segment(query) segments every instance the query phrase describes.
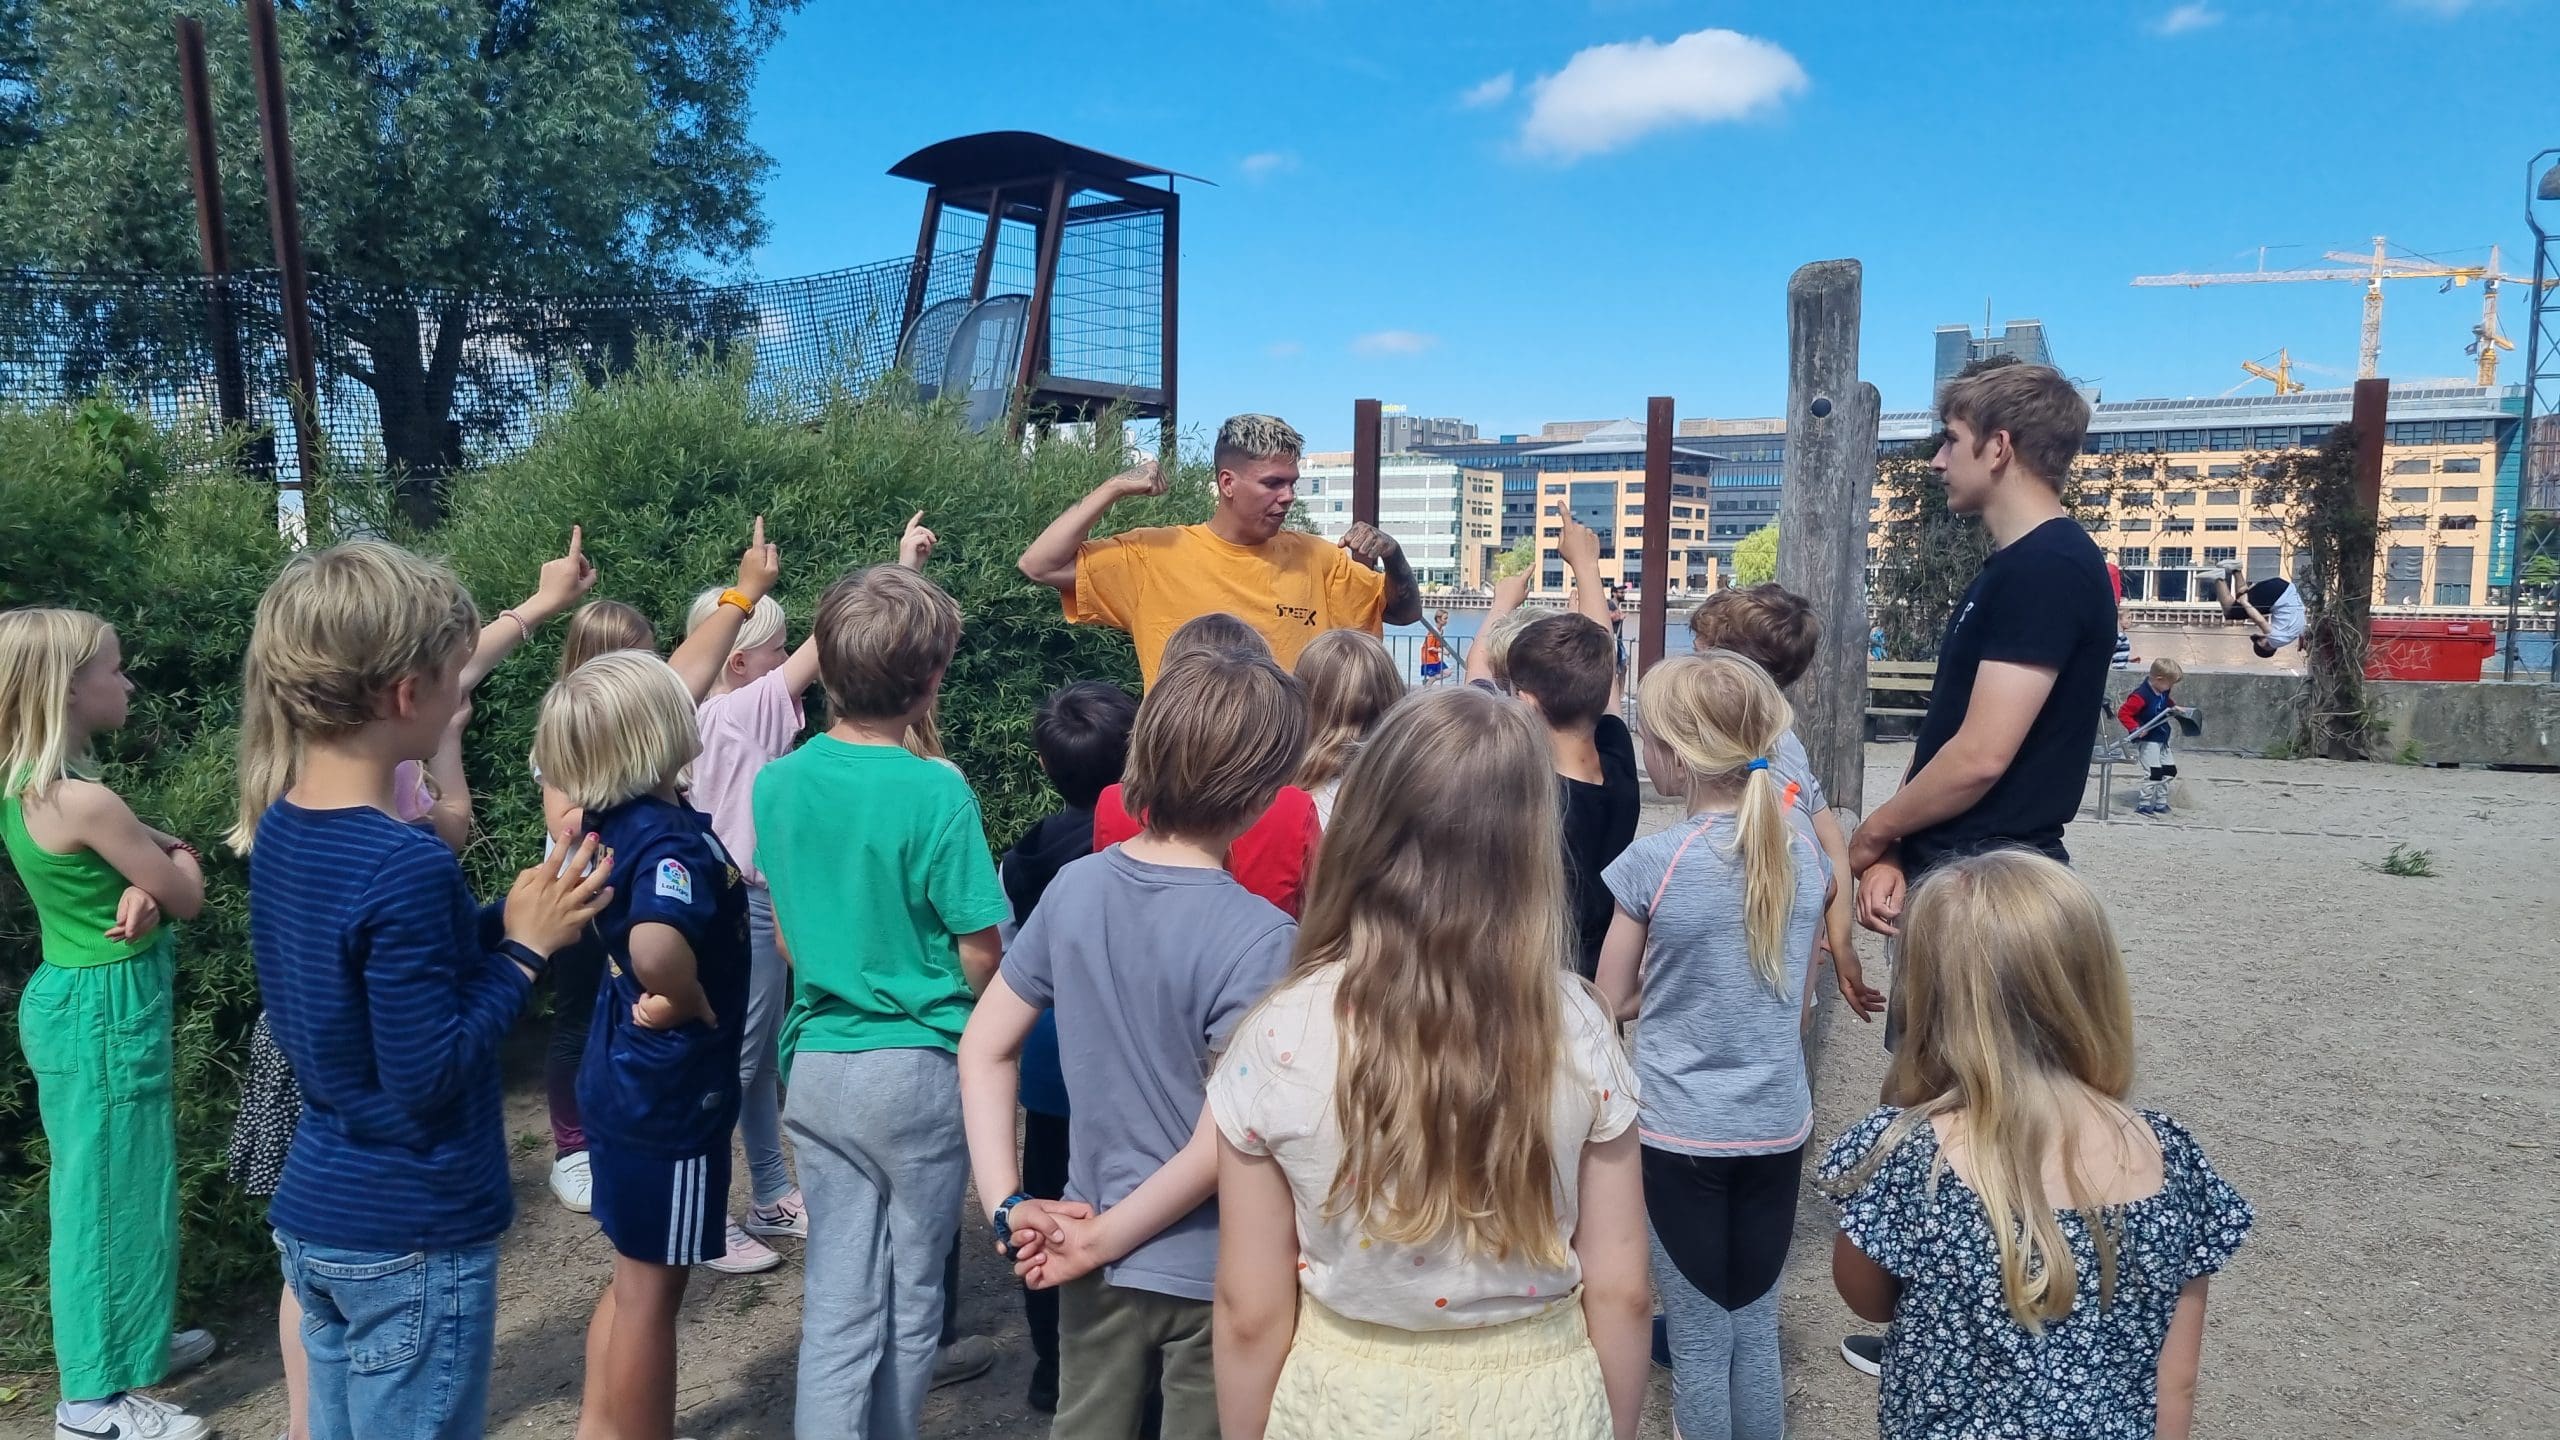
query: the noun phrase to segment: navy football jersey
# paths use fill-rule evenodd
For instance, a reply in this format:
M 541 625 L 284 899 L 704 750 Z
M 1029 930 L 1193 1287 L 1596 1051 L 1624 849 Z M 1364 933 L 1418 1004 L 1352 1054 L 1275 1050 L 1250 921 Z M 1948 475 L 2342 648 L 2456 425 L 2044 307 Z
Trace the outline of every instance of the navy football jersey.
M 591 936 L 605 948 L 606 967 L 577 1084 L 583 1126 L 593 1135 L 637 1153 L 677 1160 L 726 1148 L 740 1106 L 739 1059 L 751 964 L 745 889 L 738 870 L 713 834 L 707 817 L 690 808 L 644 795 L 585 818 L 614 856 L 613 899 L 591 925 Z M 672 1030 L 650 1030 L 634 1022 L 631 1009 L 646 993 L 629 960 L 632 929 L 647 923 L 666 924 L 682 934 L 693 952 L 698 978 L 717 1020 L 716 1026 L 692 1019 Z

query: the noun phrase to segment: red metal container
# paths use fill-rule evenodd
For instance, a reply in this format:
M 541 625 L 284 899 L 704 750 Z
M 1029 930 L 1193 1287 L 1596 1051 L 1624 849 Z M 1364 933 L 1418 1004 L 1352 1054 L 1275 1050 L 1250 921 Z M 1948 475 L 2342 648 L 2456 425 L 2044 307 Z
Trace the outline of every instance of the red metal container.
M 2495 647 L 2493 626 L 2486 620 L 2422 618 L 2374 618 L 2370 623 L 2366 679 L 2379 679 L 2477 682 Z

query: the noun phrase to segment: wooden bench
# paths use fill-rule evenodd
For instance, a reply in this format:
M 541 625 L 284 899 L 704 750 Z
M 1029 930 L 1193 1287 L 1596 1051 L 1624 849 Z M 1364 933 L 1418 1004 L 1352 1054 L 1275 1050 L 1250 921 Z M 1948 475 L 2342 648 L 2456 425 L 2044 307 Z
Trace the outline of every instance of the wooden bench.
M 1936 663 L 1932 661 L 1871 661 L 1868 665 L 1869 704 L 1866 709 L 1866 737 L 1871 740 L 1877 737 L 1877 720 L 1888 717 L 1917 720 L 1925 715 L 1935 684 Z

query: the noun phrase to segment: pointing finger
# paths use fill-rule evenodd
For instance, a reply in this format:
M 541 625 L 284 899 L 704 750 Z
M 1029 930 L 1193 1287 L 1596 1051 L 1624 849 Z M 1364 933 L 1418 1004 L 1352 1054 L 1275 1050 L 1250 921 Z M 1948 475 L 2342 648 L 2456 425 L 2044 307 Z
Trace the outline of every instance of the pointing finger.
M 754 519 L 751 546 L 760 550 L 766 545 L 765 517 L 759 513 Z

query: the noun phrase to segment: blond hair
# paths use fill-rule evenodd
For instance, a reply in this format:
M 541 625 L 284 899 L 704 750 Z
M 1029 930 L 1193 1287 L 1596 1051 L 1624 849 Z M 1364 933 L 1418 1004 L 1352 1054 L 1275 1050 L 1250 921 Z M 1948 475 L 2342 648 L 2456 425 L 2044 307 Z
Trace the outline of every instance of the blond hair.
M 1306 743 L 1308 722 L 1303 685 L 1271 659 L 1195 650 L 1163 668 L 1138 708 L 1122 780 L 1123 807 L 1156 834 L 1196 837 L 1240 829 L 1260 815 L 1297 766 Z
M 902 715 L 921 701 L 951 661 L 962 627 L 958 603 L 926 577 L 900 564 L 869 566 L 838 579 L 821 597 L 814 620 L 822 688 L 835 715 L 872 718 Z
M 655 628 L 643 612 L 624 602 L 607 599 L 588 602 L 574 611 L 565 629 L 556 678 L 564 678 L 578 667 L 600 655 L 626 649 L 653 650 L 656 646 Z
M 650 650 L 621 650 L 594 658 L 551 687 L 541 702 L 532 751 L 533 764 L 544 781 L 591 814 L 674 782 L 700 750 L 694 702 L 684 683 L 667 662 Z
M 239 853 L 249 853 L 260 817 L 291 785 L 301 744 L 307 739 L 352 733 L 373 722 L 380 696 L 405 678 L 438 672 L 467 654 L 478 629 L 478 613 L 470 595 L 447 567 L 386 542 L 356 541 L 294 555 L 261 598 L 244 666 L 238 769 L 241 807 L 227 842 Z
M 1537 621 L 1566 613 L 1545 607 L 1521 606 L 1487 626 L 1475 643 L 1483 648 L 1491 678 L 1507 687 L 1510 683 L 1508 664 L 1509 651 L 1522 632 Z
M 2088 1179 L 2076 1129 L 2068 1123 L 2070 1102 L 2087 1092 L 2119 1103 L 2129 1093 L 2134 1073 L 2131 993 L 2111 924 L 2092 889 L 2064 865 L 2034 852 L 2008 849 L 1949 862 L 1918 886 L 1906 913 L 1897 982 L 1906 1027 L 1889 1067 L 1882 1098 L 1904 1109 L 1852 1172 L 1833 1184 L 1844 1193 L 1856 1189 L 1911 1131 L 1940 1115 L 1962 1118 L 1968 1184 L 1982 1204 L 1998 1253 L 2003 1293 L 2012 1318 L 2032 1333 L 2072 1312 L 2079 1282 L 2074 1255 L 2048 1198 L 2044 1160 L 2058 1147 L 2070 1202 L 2087 1224 L 2099 1262 L 2101 1305 L 2112 1297 L 2119 1237 Z
M 1309 739 L 1293 783 L 1309 791 L 1340 776 L 1353 754 L 1382 717 L 1405 694 L 1406 684 L 1380 639 L 1363 631 L 1339 629 L 1324 631 L 1308 643 L 1296 660 L 1295 673 L 1305 689 Z
M 2170 686 L 2174 686 L 2182 681 L 2185 673 L 2181 664 L 2172 658 L 2160 657 L 2152 662 L 2148 672 L 2151 678 L 2162 680 Z
M 29 607 L 0 612 L 0 781 L 7 793 L 26 800 L 42 800 L 63 777 L 87 772 L 87 755 L 71 751 L 69 696 L 74 675 L 98 655 L 114 628 L 95 614 L 67 608 Z
M 1159 669 L 1189 654 L 1198 653 L 1222 654 L 1240 658 L 1274 658 L 1267 637 L 1240 618 L 1228 612 L 1205 612 L 1182 624 L 1168 638 L 1158 658 Z
M 1228 417 L 1220 426 L 1213 449 L 1213 465 L 1219 469 L 1230 469 L 1237 460 L 1301 456 L 1305 445 L 1303 436 L 1284 420 L 1268 414 L 1246 413 Z
M 787 619 L 781 604 L 768 594 L 759 598 L 742 624 L 730 650 L 731 654 L 782 642 L 787 634 Z M 704 624 L 720 607 L 726 587 L 712 587 L 700 592 L 691 603 L 688 611 L 685 632 L 689 637 Z
M 1315 867 L 1289 980 L 1340 964 L 1335 1013 L 1342 1040 L 1332 1099 L 1345 1149 L 1324 1207 L 1329 1215 L 1356 1215 L 1367 1232 L 1392 1243 L 1426 1248 L 1454 1239 L 1465 1252 L 1558 1265 L 1568 1252 L 1554 1176 L 1555 1146 L 1579 1139 L 1550 1133 L 1554 1083 L 1564 1065 L 1564 985 L 1572 951 L 1549 736 L 1528 708 L 1473 686 L 1420 691 L 1397 703 L 1352 761 Z
M 1766 671 L 1734 651 L 1712 650 L 1663 660 L 1645 673 L 1639 688 L 1639 718 L 1647 737 L 1666 750 L 1684 772 L 1693 805 L 1697 787 L 1738 787 L 1735 832 L 1730 849 L 1744 874 L 1746 939 L 1753 969 L 1772 993 L 1784 994 L 1787 966 L 1786 946 L 1795 902 L 1795 856 L 1781 781 L 1769 763 L 1792 723 L 1792 709 Z

